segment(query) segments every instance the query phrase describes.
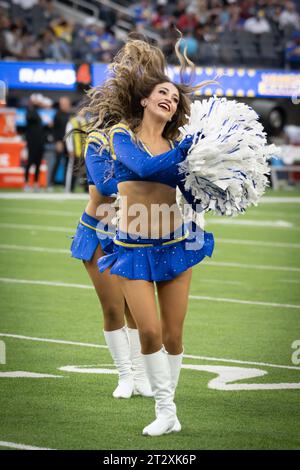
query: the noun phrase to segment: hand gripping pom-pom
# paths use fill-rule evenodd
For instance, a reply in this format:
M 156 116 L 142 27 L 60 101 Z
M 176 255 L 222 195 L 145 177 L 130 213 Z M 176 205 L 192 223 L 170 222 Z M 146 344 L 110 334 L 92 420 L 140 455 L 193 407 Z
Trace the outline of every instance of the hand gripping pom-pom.
M 212 210 L 218 215 L 232 216 L 244 212 L 248 206 L 257 204 L 269 183 L 267 176 L 270 172 L 267 160 L 271 155 L 278 154 L 278 149 L 273 145 L 267 145 L 266 135 L 255 111 L 246 104 L 213 97 L 207 100 L 193 102 L 188 124 L 180 128 L 183 138 L 187 135 L 195 135 L 186 159 L 179 164 L 180 170 L 185 176 L 185 189 L 192 192 L 193 196 L 200 201 L 205 211 Z

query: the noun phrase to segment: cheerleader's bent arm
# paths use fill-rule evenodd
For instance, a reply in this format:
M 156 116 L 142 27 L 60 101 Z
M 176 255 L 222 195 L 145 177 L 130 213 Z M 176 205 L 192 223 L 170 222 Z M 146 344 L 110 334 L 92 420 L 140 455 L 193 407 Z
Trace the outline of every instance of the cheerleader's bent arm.
M 112 137 L 112 158 L 119 161 L 141 178 L 145 178 L 155 173 L 169 168 L 176 165 L 184 160 L 191 145 L 193 140 L 192 136 L 187 137 L 175 148 L 167 152 L 152 157 L 136 145 L 133 141 L 129 133 L 115 132 Z

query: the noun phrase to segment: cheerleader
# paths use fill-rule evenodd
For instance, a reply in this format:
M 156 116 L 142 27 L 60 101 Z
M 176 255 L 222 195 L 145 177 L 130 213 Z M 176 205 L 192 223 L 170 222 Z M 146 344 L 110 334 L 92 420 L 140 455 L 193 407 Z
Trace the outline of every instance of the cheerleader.
M 122 64 L 121 71 L 104 83 L 99 91 L 103 108 L 109 111 L 119 110 L 119 122 L 109 128 L 110 151 L 114 162 L 114 174 L 121 199 L 118 231 L 114 240 L 115 250 L 98 261 L 100 272 L 105 273 L 110 267 L 110 274 L 117 275 L 131 313 L 138 327 L 146 370 L 154 394 L 156 419 L 142 431 L 144 435 L 157 436 L 181 430 L 181 425 L 177 417 L 174 397 L 179 378 L 183 355 L 182 332 L 188 304 L 188 298 L 193 266 L 203 260 L 204 256 L 212 256 L 214 245 L 213 234 L 205 232 L 193 224 L 188 226 L 183 223 L 181 213 L 176 203 L 176 186 L 181 190 L 194 209 L 201 211 L 201 205 L 184 188 L 184 184 L 177 165 L 184 161 L 190 146 L 198 140 L 198 135 L 187 136 L 178 144 L 179 128 L 186 123 L 190 103 L 189 94 L 201 86 L 174 85 L 166 75 L 159 70 L 148 71 L 141 74 L 138 66 Z M 166 210 L 162 217 L 155 215 L 155 208 L 163 206 Z M 136 203 L 145 217 L 136 221 Z M 160 314 L 159 321 L 155 295 L 155 283 L 157 291 Z
M 139 336 L 135 322 L 131 315 L 116 276 L 112 276 L 107 272 L 99 273 L 97 266 L 97 259 L 113 252 L 114 247 L 113 240 L 116 232 L 112 222 L 115 212 L 112 207 L 118 190 L 116 180 L 110 177 L 112 161 L 109 151 L 109 144 L 105 132 L 99 130 L 109 122 L 116 123 L 119 119 L 123 109 L 113 107 L 114 103 L 103 100 L 101 87 L 96 87 L 88 91 L 86 99 L 83 103 L 79 115 L 89 117 L 86 129 L 88 133 L 85 155 L 85 161 L 89 188 L 90 200 L 78 226 L 71 248 L 73 257 L 82 259 L 94 286 L 101 304 L 104 316 L 104 336 L 119 375 L 118 385 L 112 396 L 118 398 L 128 398 L 133 394 L 139 394 L 150 398 L 153 394 L 144 367 Z M 142 40 L 136 39 L 127 44 L 119 51 L 110 67 L 112 75 L 116 76 L 122 72 L 124 66 L 129 69 L 134 64 L 139 74 L 152 70 L 164 70 L 166 66 L 165 58 L 160 49 Z M 127 320 L 127 327 L 124 326 L 124 312 Z M 119 95 L 123 91 L 118 89 Z
M 130 313 L 116 277 L 110 276 L 108 272 L 99 273 L 96 260 L 113 251 L 113 244 L 112 240 L 115 234 L 115 228 L 111 221 L 114 211 L 111 205 L 114 203 L 117 190 L 116 180 L 112 179 L 106 180 L 105 174 L 109 169 L 111 160 L 108 152 L 101 149 L 107 142 L 104 132 L 94 131 L 89 133 L 86 143 L 85 156 L 86 171 L 90 198 L 85 210 L 80 219 L 71 247 L 71 253 L 73 257 L 82 260 L 95 289 L 102 308 L 104 319 L 104 337 L 118 372 L 118 385 L 112 394 L 116 398 L 129 398 L 134 394 L 148 397 L 153 396 L 145 371 L 140 349 L 139 337 L 135 322 Z M 127 328 L 124 321 L 124 313 L 127 321 Z M 106 213 L 111 214 L 108 220 Z

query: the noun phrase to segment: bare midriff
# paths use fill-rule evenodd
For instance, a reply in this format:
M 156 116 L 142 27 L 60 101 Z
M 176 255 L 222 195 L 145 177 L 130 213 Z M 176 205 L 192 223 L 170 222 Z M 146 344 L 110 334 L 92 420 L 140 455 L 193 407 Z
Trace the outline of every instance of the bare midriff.
M 176 201 L 176 189 L 162 183 L 145 181 L 126 181 L 118 184 L 118 188 L 121 198 L 121 204 L 119 218 L 119 229 L 123 232 L 136 235 L 137 234 L 144 238 L 161 238 L 166 237 L 182 225 L 182 216 Z

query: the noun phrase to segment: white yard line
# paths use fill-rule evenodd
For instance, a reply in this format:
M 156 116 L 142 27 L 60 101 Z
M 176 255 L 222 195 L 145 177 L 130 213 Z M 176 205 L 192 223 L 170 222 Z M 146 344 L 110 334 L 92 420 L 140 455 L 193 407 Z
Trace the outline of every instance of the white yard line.
M 50 343 L 62 344 L 79 346 L 86 347 L 90 347 L 102 349 L 107 349 L 107 345 L 102 345 L 90 343 L 86 343 L 71 341 L 55 339 L 43 338 L 34 337 L 19 335 L 14 334 L 0 333 L 0 337 L 7 337 L 17 339 L 34 341 Z
M 40 338 L 20 335 L 4 333 L 0 333 L 0 337 L 5 337 L 23 340 L 36 341 L 47 342 L 51 343 L 66 344 L 75 346 L 86 347 L 91 347 L 96 348 L 107 349 L 107 346 L 90 343 L 77 342 L 54 339 Z M 184 358 L 197 359 L 211 361 L 215 361 L 232 363 L 245 364 L 257 365 L 266 366 L 274 368 L 279 368 L 295 370 L 300 370 L 300 367 L 268 363 L 263 362 L 245 361 L 232 359 L 201 356 L 184 354 Z
M 233 268 L 252 269 L 256 269 L 265 270 L 295 272 L 300 272 L 300 268 L 284 266 L 270 265 L 248 264 L 241 263 L 225 262 L 215 262 L 210 260 L 206 262 L 205 261 L 205 266 L 218 267 L 229 267 Z
M 263 221 L 249 219 L 245 220 L 228 218 L 222 217 L 224 218 L 207 218 L 206 221 L 207 225 L 221 225 L 236 226 L 257 227 L 288 228 L 294 228 L 294 224 L 290 222 L 282 220 L 261 220 Z
M 69 288 L 88 289 L 94 289 L 94 287 L 90 285 L 80 284 L 71 283 L 67 283 L 56 281 L 34 280 L 9 278 L 5 278 L 1 277 L 0 282 L 8 283 L 25 284 L 31 284 L 47 286 L 54 287 L 65 287 Z
M 69 227 L 54 226 L 38 225 L 24 224 L 4 223 L 0 223 L 0 228 L 8 229 L 25 230 L 40 231 L 61 232 L 74 232 L 77 226 Z
M 226 302 L 242 304 L 263 306 L 270 307 L 275 307 L 293 309 L 300 309 L 300 305 L 294 304 L 284 304 L 268 302 L 255 301 L 238 299 L 230 298 L 220 298 L 216 297 L 202 296 L 190 295 L 189 298 L 193 300 L 206 300 L 216 302 Z M 29 280 L 10 278 L 4 278 L 0 277 L 0 282 L 9 283 L 32 284 L 48 286 L 55 287 L 80 288 L 81 289 L 93 289 L 92 285 L 86 285 L 69 283 L 48 281 L 40 280 Z
M 233 244 L 237 244 L 249 246 L 258 246 L 262 247 L 279 248 L 285 248 L 300 249 L 300 243 L 296 243 L 276 242 L 272 242 L 256 240 L 233 239 L 221 238 L 216 238 L 216 244 L 218 243 Z
M 204 300 L 220 302 L 236 303 L 241 304 L 254 305 L 263 306 L 285 308 L 296 309 L 300 309 L 300 305 L 294 304 L 283 304 L 270 302 L 254 301 L 245 300 L 229 298 L 220 298 L 216 297 L 204 296 L 190 295 L 189 298 L 195 300 Z
M 215 283 L 219 284 L 220 283 L 234 285 L 244 285 L 245 283 L 246 282 L 238 281 L 233 281 L 218 279 L 213 279 L 205 278 L 205 282 Z
M 46 209 L 28 208 L 20 208 L 4 207 L 6 208 L 1 208 L 1 212 L 6 213 L 27 214 L 32 215 L 57 216 L 66 217 L 64 216 L 77 217 L 80 215 L 80 211 L 51 210 Z M 257 209 L 258 210 L 251 210 L 251 216 L 259 217 L 262 216 L 268 216 L 288 218 L 298 219 L 300 218 L 300 214 L 290 213 L 278 211 L 269 210 L 269 211 Z M 215 220 L 215 218 L 209 219 L 206 220 Z M 259 225 L 262 221 L 258 221 Z M 227 220 L 233 220 L 232 218 Z M 271 223 L 273 221 L 268 221 Z M 220 220 L 219 218 L 216 220 Z
M 286 197 L 268 196 L 264 196 L 260 199 L 259 203 L 263 203 L 272 204 L 272 203 L 276 204 L 281 203 L 285 204 L 286 203 L 300 203 L 300 197 Z
M 17 443 L 12 442 L 0 441 L 0 447 L 4 447 L 16 449 L 25 450 L 53 450 L 55 449 L 37 447 L 35 446 L 31 446 L 23 444 Z
M 60 210 L 47 210 L 31 208 L 32 209 L 24 208 L 1 208 L 1 212 L 11 213 L 28 214 L 35 215 L 56 216 L 63 216 L 61 217 L 70 216 L 79 218 L 80 214 L 80 212 L 76 212 Z
M 70 250 L 66 249 L 52 248 L 45 247 L 29 246 L 18 245 L 0 244 L 0 249 L 3 250 L 8 250 L 29 251 L 41 253 L 51 253 L 66 254 L 70 254 Z
M 75 194 L 63 193 L 45 193 L 41 192 L 39 193 L 9 192 L 0 192 L 0 199 L 11 200 L 17 200 L 21 201 L 26 200 L 35 200 L 39 201 L 44 200 L 49 200 L 59 202 L 67 200 L 88 200 L 89 198 L 88 194 L 82 193 Z

